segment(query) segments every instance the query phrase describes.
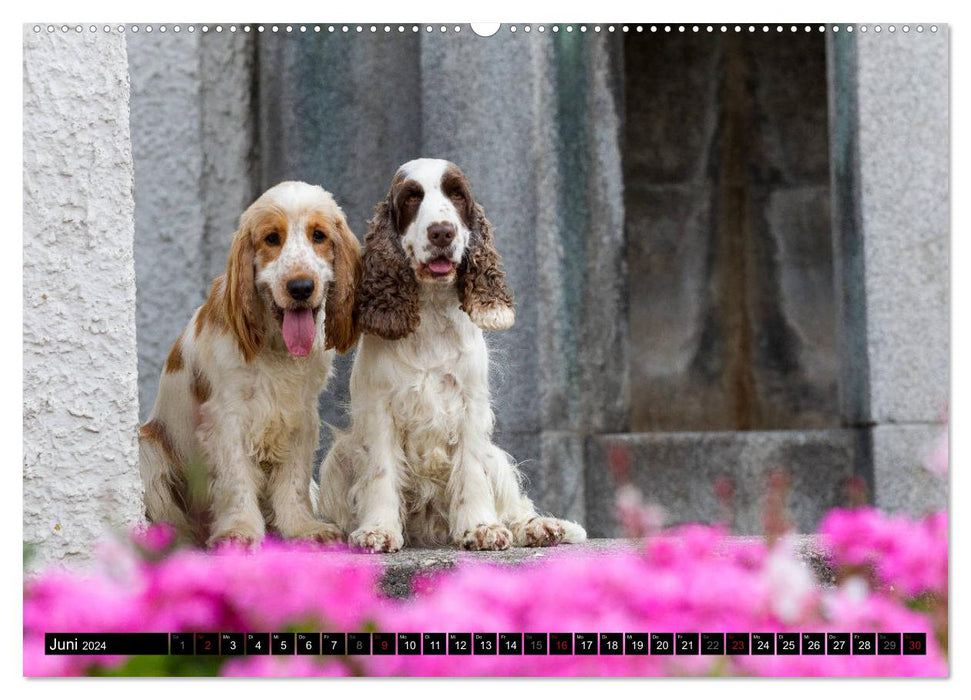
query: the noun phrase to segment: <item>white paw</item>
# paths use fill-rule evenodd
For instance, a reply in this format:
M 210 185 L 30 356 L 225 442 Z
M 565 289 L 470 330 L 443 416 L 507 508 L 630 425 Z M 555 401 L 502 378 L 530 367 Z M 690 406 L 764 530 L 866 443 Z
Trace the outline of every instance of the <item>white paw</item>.
M 498 331 L 505 330 L 512 327 L 515 321 L 515 312 L 513 308 L 505 305 L 498 305 L 485 308 L 475 309 L 470 313 L 470 317 L 475 324 L 481 329 L 489 331 Z
M 576 522 L 565 520 L 559 520 L 565 532 L 562 542 L 564 544 L 575 544 L 585 542 L 587 538 L 587 534 L 584 528 Z
M 209 548 L 214 549 L 226 546 L 239 547 L 249 549 L 256 549 L 262 541 L 264 534 L 253 529 L 241 526 L 237 526 L 212 534 L 207 543 Z
M 396 552 L 403 546 L 403 537 L 401 533 L 381 528 L 361 528 L 350 534 L 349 544 L 361 550 L 372 552 Z
M 514 528 L 516 535 L 516 545 L 526 547 L 532 547 L 553 546 L 563 541 L 565 534 L 565 529 L 561 521 L 555 518 L 537 516 Z
M 458 542 L 464 549 L 477 551 L 486 550 L 503 550 L 508 548 L 512 542 L 512 533 L 502 525 L 494 524 L 490 525 L 481 525 L 464 533 Z

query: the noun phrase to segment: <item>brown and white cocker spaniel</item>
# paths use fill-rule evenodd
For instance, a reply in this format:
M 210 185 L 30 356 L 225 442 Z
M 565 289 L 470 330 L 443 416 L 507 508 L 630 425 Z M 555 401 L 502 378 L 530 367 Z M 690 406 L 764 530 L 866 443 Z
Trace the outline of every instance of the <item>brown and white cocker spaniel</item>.
M 490 405 L 487 349 L 482 330 L 502 330 L 514 325 L 514 311 L 490 225 L 458 166 L 445 160 L 419 159 L 403 164 L 393 179 L 388 198 L 377 206 L 365 239 L 364 274 L 357 301 L 358 324 L 363 334 L 350 381 L 352 426 L 339 434 L 320 471 L 320 514 L 350 533 L 350 544 L 371 551 L 396 551 L 407 541 L 410 545 L 457 544 L 467 549 L 489 550 L 583 541 L 587 535 L 579 524 L 539 515 L 521 487 L 521 477 L 511 457 L 492 443 L 494 417 Z
M 284 182 L 267 191 L 243 213 L 231 249 L 225 274 L 216 279 L 204 304 L 198 309 L 168 354 L 151 417 L 140 429 L 140 469 L 145 489 L 146 516 L 153 522 L 166 521 L 199 544 L 230 540 L 250 544 L 261 541 L 268 525 L 283 537 L 329 541 L 343 537 L 340 529 L 316 520 L 309 491 L 313 456 L 318 442 L 319 424 L 317 402 L 330 374 L 335 350 L 343 353 L 356 343 L 357 333 L 353 318 L 355 291 L 361 276 L 360 247 L 334 198 L 320 187 L 300 182 Z

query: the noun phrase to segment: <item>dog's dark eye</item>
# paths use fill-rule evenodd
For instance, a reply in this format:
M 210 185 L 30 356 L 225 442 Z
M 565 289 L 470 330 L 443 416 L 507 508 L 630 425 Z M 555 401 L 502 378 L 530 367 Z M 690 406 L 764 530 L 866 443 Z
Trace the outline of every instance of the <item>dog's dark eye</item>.
M 264 239 L 265 243 L 270 246 L 276 246 L 280 245 L 280 234 L 274 232 L 267 235 Z
M 450 198 L 457 201 L 465 201 L 465 197 L 464 193 L 460 190 L 456 190 L 449 194 Z
M 416 194 L 412 194 L 407 197 L 405 204 L 409 206 L 415 206 L 420 203 L 422 198 L 421 195 Z
M 315 229 L 313 233 L 313 239 L 314 243 L 320 243 L 326 240 L 326 234 L 319 229 Z

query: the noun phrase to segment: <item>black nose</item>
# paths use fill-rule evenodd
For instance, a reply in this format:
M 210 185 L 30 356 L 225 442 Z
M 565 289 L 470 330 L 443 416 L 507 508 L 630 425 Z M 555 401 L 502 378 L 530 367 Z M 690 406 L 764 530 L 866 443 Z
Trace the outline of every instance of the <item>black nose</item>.
M 455 228 L 452 224 L 442 223 L 434 223 L 429 226 L 427 230 L 428 240 L 435 246 L 443 248 L 451 244 L 455 236 Z
M 303 301 L 309 298 L 313 293 L 315 286 L 314 281 L 309 278 L 297 278 L 287 282 L 286 288 L 289 294 L 294 300 Z

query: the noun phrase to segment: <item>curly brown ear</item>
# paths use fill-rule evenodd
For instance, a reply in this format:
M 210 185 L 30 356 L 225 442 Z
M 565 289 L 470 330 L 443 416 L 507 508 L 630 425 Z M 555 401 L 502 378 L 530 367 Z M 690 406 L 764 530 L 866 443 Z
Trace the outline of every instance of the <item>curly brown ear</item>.
M 223 298 L 225 316 L 229 327 L 236 337 L 240 351 L 246 362 L 251 361 L 259 352 L 263 344 L 264 330 L 262 304 L 257 295 L 254 277 L 254 260 L 255 252 L 248 229 L 242 226 L 234 238 L 228 259 Z
M 391 208 L 387 202 L 383 202 L 376 207 L 374 217 L 368 222 L 369 230 L 365 237 L 363 257 L 363 279 L 358 289 L 357 304 L 357 321 L 360 331 L 391 340 L 402 338 L 415 330 L 419 323 L 418 281 L 402 247 L 391 216 Z
M 334 262 L 333 266 L 334 278 L 330 283 L 325 304 L 325 327 L 326 349 L 334 348 L 340 353 L 345 353 L 356 344 L 359 334 L 358 327 L 355 321 L 355 296 L 362 274 L 360 244 L 344 222 L 339 220 L 336 227 L 337 233 L 334 240 Z
M 510 328 L 516 322 L 512 295 L 506 284 L 505 273 L 500 269 L 501 259 L 494 245 L 492 226 L 486 218 L 481 205 L 475 203 L 469 245 L 458 271 L 458 291 L 462 309 L 468 313 L 473 322 L 484 330 L 496 331 Z

